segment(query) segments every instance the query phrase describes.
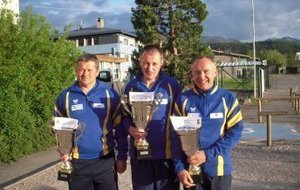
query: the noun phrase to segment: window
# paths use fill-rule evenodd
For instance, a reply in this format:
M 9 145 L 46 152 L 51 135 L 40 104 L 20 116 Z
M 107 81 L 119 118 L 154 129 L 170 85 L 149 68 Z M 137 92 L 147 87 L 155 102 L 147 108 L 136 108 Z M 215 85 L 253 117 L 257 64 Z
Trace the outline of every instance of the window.
M 115 69 L 114 70 L 114 77 L 115 79 L 119 79 L 119 69 L 117 68 Z
M 85 45 L 87 46 L 92 45 L 91 40 L 91 38 L 86 38 L 85 41 L 86 39 L 86 44 Z
M 124 45 L 128 45 L 128 39 L 124 39 Z
M 98 37 L 94 37 L 94 45 L 98 45 L 99 43 L 99 38 Z
M 82 38 L 80 39 L 78 39 L 78 44 L 79 46 L 83 46 L 84 44 L 84 39 Z

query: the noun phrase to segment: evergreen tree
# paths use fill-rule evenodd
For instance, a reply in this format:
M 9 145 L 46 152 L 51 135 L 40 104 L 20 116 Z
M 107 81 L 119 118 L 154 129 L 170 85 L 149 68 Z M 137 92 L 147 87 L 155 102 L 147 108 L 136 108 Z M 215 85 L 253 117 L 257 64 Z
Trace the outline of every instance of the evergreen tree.
M 187 75 L 189 68 L 189 64 L 195 56 L 205 53 L 210 53 L 210 52 L 207 46 L 201 45 L 201 34 L 203 30 L 201 23 L 206 17 L 207 15 L 206 5 L 198 0 L 136 0 L 137 7 L 132 9 L 133 15 L 131 20 L 136 31 L 138 41 L 143 45 L 154 44 L 158 45 L 163 49 L 165 56 L 165 62 L 166 70 L 168 73 L 176 78 L 184 85 L 187 81 Z M 137 60 L 137 51 L 133 58 L 135 62 L 134 68 L 138 67 Z

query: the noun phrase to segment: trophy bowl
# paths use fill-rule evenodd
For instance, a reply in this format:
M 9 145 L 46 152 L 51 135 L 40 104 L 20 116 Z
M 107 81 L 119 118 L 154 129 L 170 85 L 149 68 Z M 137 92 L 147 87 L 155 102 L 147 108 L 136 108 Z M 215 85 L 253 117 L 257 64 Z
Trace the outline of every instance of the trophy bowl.
M 57 143 L 57 149 L 61 156 L 62 155 L 66 155 L 71 156 L 71 154 L 74 144 L 75 131 L 73 130 L 53 130 L 55 134 Z M 71 181 L 71 174 L 73 170 L 73 168 L 70 161 L 63 161 L 59 163 L 58 180 L 67 181 Z
M 190 156 L 194 154 L 198 149 L 199 151 L 198 138 L 200 128 L 183 127 L 185 128 L 182 130 L 177 130 L 176 132 L 180 139 L 181 144 L 183 152 L 188 156 Z M 197 165 L 195 165 L 189 164 L 189 166 L 188 171 L 192 178 L 195 184 L 196 183 L 202 183 L 202 178 L 201 167 Z
M 151 101 L 146 101 L 144 102 L 132 102 L 131 105 L 132 117 L 136 128 L 138 128 L 138 130 L 142 132 L 146 132 L 147 124 L 150 119 L 152 115 L 152 113 L 153 105 Z M 149 144 L 146 139 L 147 138 L 143 138 L 135 141 L 135 146 L 137 150 L 137 158 L 140 159 L 147 158 L 151 158 L 151 148 Z

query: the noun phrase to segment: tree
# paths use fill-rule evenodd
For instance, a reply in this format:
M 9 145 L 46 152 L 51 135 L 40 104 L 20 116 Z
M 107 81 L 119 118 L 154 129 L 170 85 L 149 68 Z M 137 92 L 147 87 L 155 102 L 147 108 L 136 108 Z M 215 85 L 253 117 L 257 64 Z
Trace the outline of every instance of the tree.
M 281 67 L 288 65 L 287 64 L 286 56 L 283 54 L 282 54 L 276 50 L 263 50 L 259 52 L 258 51 L 258 56 L 259 56 L 261 60 L 268 60 L 266 61 L 270 64 L 278 65 L 276 66 Z
M 3 9 L 0 10 L 0 61 L 1 65 L 0 70 L 0 81 L 1 85 L 0 102 L 0 160 L 6 162 L 17 159 L 27 154 L 38 151 L 53 145 L 54 139 L 50 134 L 48 123 L 52 116 L 55 98 L 62 89 L 71 84 L 74 80 L 74 73 L 72 64 L 80 53 L 72 42 L 67 41 L 63 36 L 57 38 L 56 31 L 51 31 L 49 23 L 42 17 L 34 14 L 30 8 L 22 12 L 16 24 L 14 21 L 14 15 L 10 11 Z
M 186 76 L 189 69 L 189 64 L 195 56 L 205 53 L 209 55 L 210 51 L 207 46 L 201 44 L 201 34 L 203 30 L 201 23 L 206 17 L 207 15 L 206 5 L 198 0 L 136 0 L 137 7 L 132 9 L 133 15 L 131 19 L 137 35 L 137 40 L 143 44 L 143 45 L 152 44 L 160 45 L 164 52 L 165 56 L 166 71 L 171 75 L 178 79 L 183 84 L 187 84 Z M 138 67 L 137 60 L 137 51 L 133 58 L 135 62 L 134 68 Z

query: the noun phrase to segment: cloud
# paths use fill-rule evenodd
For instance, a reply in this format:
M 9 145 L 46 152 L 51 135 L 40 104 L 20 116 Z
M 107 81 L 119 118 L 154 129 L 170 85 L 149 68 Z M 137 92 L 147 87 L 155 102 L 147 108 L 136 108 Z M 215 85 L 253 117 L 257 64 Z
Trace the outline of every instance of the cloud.
M 210 0 L 206 1 L 209 13 L 208 17 L 204 22 L 204 35 L 211 36 L 222 36 L 222 37 L 238 39 L 244 41 L 251 41 L 253 36 L 252 23 L 252 7 L 251 0 L 228 0 L 224 1 Z M 256 40 L 264 40 L 271 37 L 281 38 L 282 37 L 288 36 L 300 39 L 300 13 L 299 9 L 300 5 L 300 0 L 287 0 L 283 1 L 279 0 L 274 0 L 270 1 L 266 0 L 254 0 Z
M 27 0 L 20 0 L 21 10 L 32 3 L 35 12 L 48 18 L 53 27 L 60 29 L 72 22 L 74 29 L 83 21 L 84 27 L 95 26 L 98 17 L 104 18 L 105 23 L 105 27 L 129 31 L 133 31 L 133 27 L 130 20 L 132 15 L 131 8 L 135 6 L 134 0 L 49 0 L 45 1 Z M 251 41 L 253 37 L 252 24 L 252 11 L 251 0 L 228 0 L 224 1 L 216 0 L 205 0 L 209 12 L 207 18 L 203 21 L 204 31 L 203 35 L 208 36 L 217 36 L 245 41 Z M 299 9 L 300 5 L 300 0 L 254 0 L 255 8 L 255 16 L 256 40 L 264 40 L 268 38 L 279 38 L 287 36 L 300 39 L 300 13 Z
M 106 27 L 131 31 L 133 31 L 133 27 L 130 21 L 131 15 L 131 7 L 134 5 L 132 0 L 132 3 L 127 3 L 121 0 L 117 1 L 111 0 L 110 1 L 106 0 L 52 0 L 42 2 L 42 1 L 37 2 L 33 0 L 25 0 L 21 2 L 21 10 L 24 10 L 26 7 L 31 5 L 36 13 L 42 15 L 46 17 L 54 28 L 61 30 L 67 25 L 71 24 L 74 30 L 78 25 L 82 23 L 84 27 L 95 26 L 97 18 L 100 17 L 104 19 Z

